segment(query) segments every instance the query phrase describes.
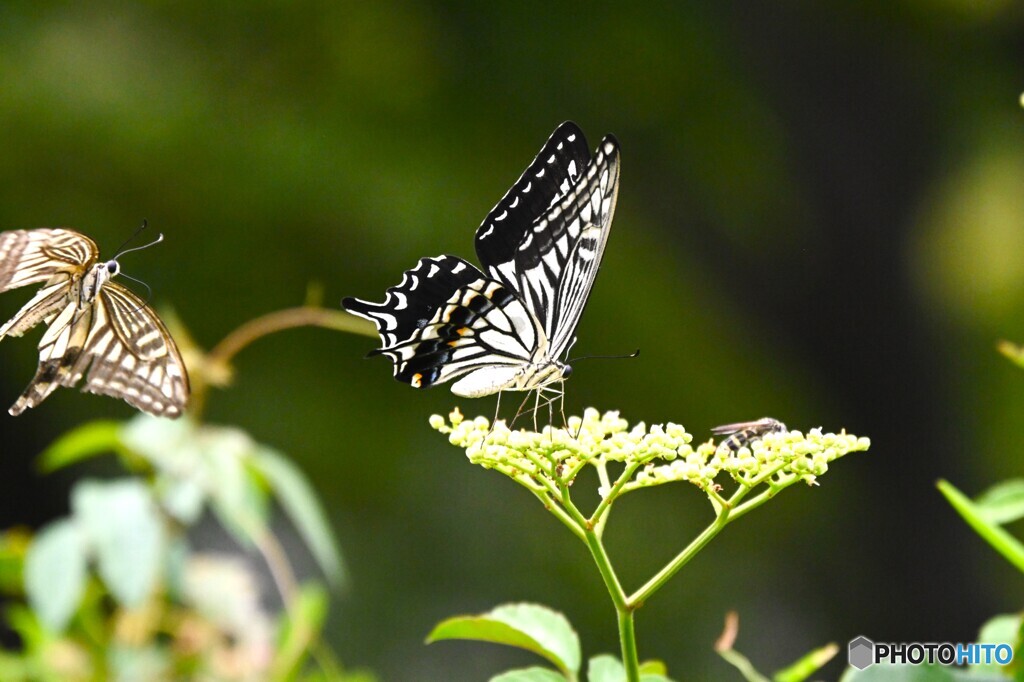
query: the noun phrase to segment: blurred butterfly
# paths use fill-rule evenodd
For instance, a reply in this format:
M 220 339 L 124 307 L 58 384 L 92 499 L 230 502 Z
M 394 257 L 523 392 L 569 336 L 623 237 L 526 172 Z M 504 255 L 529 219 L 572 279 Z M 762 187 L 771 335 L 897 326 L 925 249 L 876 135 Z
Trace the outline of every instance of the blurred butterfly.
M 49 325 L 39 344 L 40 359 L 36 375 L 9 411 L 13 416 L 39 404 L 59 386 L 73 386 L 85 375 L 84 391 L 121 398 L 138 409 L 158 416 L 179 417 L 189 398 L 189 380 L 179 352 L 167 329 L 145 302 L 123 286 L 110 280 L 121 271 L 117 259 L 99 263 L 97 246 L 90 238 L 69 229 L 43 229 L 0 232 L 0 292 L 42 282 L 42 289 L 10 320 L 0 328 L 0 340 L 7 336 L 19 337 L 42 321 Z
M 719 444 L 718 449 L 724 449 L 735 452 L 767 434 L 784 432 L 788 429 L 785 424 L 773 418 L 767 417 L 755 421 L 743 422 L 724 425 L 710 429 L 714 435 L 729 436 Z
M 383 345 L 370 353 L 387 355 L 394 363 L 394 377 L 419 389 L 455 379 L 451 391 L 460 396 L 479 397 L 503 391 L 535 391 L 568 378 L 572 367 L 561 360 L 575 341 L 574 334 L 600 266 L 614 212 L 619 180 L 619 145 L 611 134 L 602 139 L 593 158 L 581 129 L 567 121 L 556 129 L 535 159 L 477 229 L 475 247 L 484 272 L 461 258 L 448 255 L 421 259 L 416 267 L 406 272 L 398 285 L 389 288 L 382 304 L 347 297 L 342 303 L 349 312 L 374 321 Z

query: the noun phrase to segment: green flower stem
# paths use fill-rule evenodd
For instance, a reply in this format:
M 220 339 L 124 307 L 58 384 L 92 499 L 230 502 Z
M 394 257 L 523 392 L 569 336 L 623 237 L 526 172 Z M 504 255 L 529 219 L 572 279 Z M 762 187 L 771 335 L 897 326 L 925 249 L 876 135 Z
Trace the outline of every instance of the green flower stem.
M 585 532 L 585 539 L 612 600 L 618 615 L 618 622 L 623 664 L 626 670 L 627 682 L 639 682 L 639 668 L 632 609 L 598 534 L 588 528 Z
M 585 531 L 568 513 L 551 498 L 549 494 L 537 490 L 531 489 L 531 490 L 544 506 L 549 511 L 571 531 L 575 535 L 581 540 L 586 542 Z
M 635 609 L 641 606 L 659 589 L 669 580 L 727 525 L 730 519 L 730 508 L 726 507 L 709 526 L 702 531 L 690 544 L 646 583 L 626 599 L 631 609 Z
M 614 485 L 610 487 L 609 491 L 598 505 L 588 521 L 588 525 L 595 528 L 599 526 L 603 528 L 603 524 L 605 515 L 614 499 L 618 497 L 624 486 L 629 483 L 635 473 L 642 465 L 642 463 L 636 463 L 627 466 L 619 477 Z M 607 485 L 604 478 L 602 478 L 602 485 Z
M 626 672 L 627 682 L 640 682 L 639 665 L 634 626 L 634 616 L 632 610 L 619 610 L 618 615 L 618 623 L 623 662 Z

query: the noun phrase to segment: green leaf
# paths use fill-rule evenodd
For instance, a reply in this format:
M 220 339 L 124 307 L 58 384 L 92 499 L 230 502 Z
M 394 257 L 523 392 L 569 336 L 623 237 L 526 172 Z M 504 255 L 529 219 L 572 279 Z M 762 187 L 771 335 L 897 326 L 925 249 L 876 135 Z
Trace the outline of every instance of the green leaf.
M 1020 542 L 1001 527 L 988 521 L 983 514 L 973 502 L 951 484 L 944 480 L 940 480 L 937 484 L 938 488 L 954 508 L 976 532 L 1009 561 L 1024 573 L 1024 546 Z
M 531 668 L 512 670 L 490 678 L 489 682 L 566 682 L 567 677 L 553 670 L 539 667 L 531 667 Z
M 991 523 L 1003 525 L 1024 517 L 1024 479 L 1012 479 L 994 485 L 976 498 L 974 503 L 983 517 Z
M 591 658 L 588 662 L 587 673 L 587 678 L 588 682 L 625 682 L 626 677 L 625 668 L 619 659 L 609 654 L 603 654 Z
M 211 491 L 212 508 L 224 526 L 240 544 L 248 548 L 253 547 L 257 538 L 267 531 L 269 511 L 267 496 L 254 475 L 245 468 L 243 458 L 230 449 L 211 448 L 206 454 L 206 463 L 209 467 L 211 482 L 214 487 Z
M 86 578 L 86 550 L 82 532 L 71 519 L 62 519 L 49 524 L 38 534 L 28 551 L 25 563 L 25 588 L 30 605 L 41 622 L 53 632 L 63 631 L 79 604 L 83 594 Z
M 567 677 L 576 676 L 581 662 L 580 639 L 562 614 L 543 606 L 523 603 L 499 606 L 490 612 L 476 616 L 461 616 L 448 619 L 437 625 L 427 638 L 427 643 L 448 639 L 465 639 L 490 642 L 513 646 L 531 651 L 549 660 Z
M 667 675 L 667 668 L 664 662 L 657 660 L 648 660 L 640 663 L 639 668 L 641 675 L 659 675 L 663 676 Z
M 288 458 L 267 447 L 260 447 L 253 458 L 253 464 L 264 477 L 280 504 L 306 543 L 332 586 L 339 587 L 344 581 L 345 573 L 339 549 L 325 514 L 314 490 L 300 470 Z
M 833 642 L 808 653 L 786 668 L 776 672 L 773 676 L 774 682 L 802 682 L 834 658 L 840 652 L 840 647 Z
M 67 432 L 50 445 L 38 458 L 38 467 L 45 473 L 49 473 L 95 456 L 121 450 L 120 430 L 122 425 L 117 421 L 101 420 L 87 423 Z
M 326 591 L 317 583 L 308 583 L 303 585 L 293 603 L 285 614 L 279 638 L 279 644 L 270 679 L 286 679 L 297 670 L 310 650 L 312 644 L 319 636 L 326 618 L 329 600 Z
M 76 484 L 72 492 L 71 504 L 74 516 L 79 523 L 97 560 L 99 575 L 114 597 L 126 607 L 139 607 L 150 595 L 160 574 L 166 544 L 164 527 L 149 489 L 140 480 L 128 479 L 123 481 L 103 482 L 86 480 Z
M 627 678 L 625 668 L 618 658 L 609 654 L 601 654 L 588 660 L 587 677 L 587 682 L 626 682 Z M 641 682 L 671 682 L 666 676 L 665 664 L 660 661 L 647 661 L 639 665 Z
M 982 626 L 976 641 L 980 643 L 993 644 L 1009 644 L 1016 653 L 1019 648 L 1020 639 L 1019 635 L 1022 624 L 1022 617 L 1018 614 L 1007 614 L 993 617 Z M 1003 674 L 1007 668 L 994 662 L 986 664 L 980 663 L 969 666 L 972 671 L 995 674 Z

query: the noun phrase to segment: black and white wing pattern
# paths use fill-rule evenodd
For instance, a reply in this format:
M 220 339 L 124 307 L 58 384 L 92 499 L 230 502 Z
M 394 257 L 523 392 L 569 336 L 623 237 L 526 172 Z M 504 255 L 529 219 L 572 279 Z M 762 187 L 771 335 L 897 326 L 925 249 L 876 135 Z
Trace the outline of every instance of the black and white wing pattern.
M 189 390 L 187 374 L 178 349 L 161 321 L 143 301 L 125 288 L 109 280 L 119 271 L 116 260 L 99 264 L 96 245 L 86 237 L 66 228 L 0 232 L 0 291 L 32 283 L 45 282 L 34 298 L 0 329 L 0 337 L 21 335 L 42 321 L 49 325 L 39 344 L 40 359 L 36 375 L 9 411 L 13 416 L 39 404 L 59 386 L 73 386 L 86 375 L 85 391 L 122 398 L 138 409 L 160 416 L 179 417 L 188 402 Z
M 370 353 L 387 355 L 393 362 L 395 378 L 420 388 L 455 379 L 453 393 L 476 398 L 503 390 L 534 390 L 567 377 L 570 370 L 558 357 L 568 349 L 598 269 L 610 227 L 618 186 L 618 146 L 613 136 L 607 136 L 592 159 L 583 134 L 576 125 L 568 121 L 557 128 L 526 172 L 491 212 L 476 233 L 476 250 L 486 272 L 453 255 L 421 259 L 416 267 L 406 272 L 398 285 L 389 288 L 382 304 L 347 297 L 342 303 L 348 311 L 375 323 L 383 347 Z
M 573 345 L 575 332 L 601 263 L 613 216 L 617 196 L 619 172 L 619 146 L 614 136 L 608 135 L 601 142 L 593 160 L 583 133 L 575 123 L 565 122 L 556 129 L 535 159 L 478 228 L 475 238 L 476 251 L 485 272 L 517 292 L 541 323 L 550 345 L 549 353 L 552 358 L 560 357 Z

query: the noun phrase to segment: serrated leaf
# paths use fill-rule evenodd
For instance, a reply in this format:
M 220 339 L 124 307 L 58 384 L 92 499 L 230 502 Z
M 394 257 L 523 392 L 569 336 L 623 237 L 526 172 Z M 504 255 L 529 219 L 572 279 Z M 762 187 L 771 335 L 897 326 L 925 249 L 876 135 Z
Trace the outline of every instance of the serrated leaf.
M 563 675 L 553 670 L 539 667 L 530 667 L 532 668 L 511 670 L 490 678 L 489 682 L 566 682 L 567 678 Z
M 42 472 L 49 473 L 95 456 L 119 450 L 121 446 L 120 433 L 122 426 L 119 422 L 103 420 L 86 423 L 65 433 L 42 452 L 37 461 L 38 466 Z
M 991 523 L 1003 525 L 1024 517 L 1024 479 L 1012 479 L 997 484 L 991 487 L 976 498 L 974 503 L 980 514 Z
M 35 614 L 48 629 L 55 632 L 63 631 L 81 601 L 86 581 L 86 551 L 82 532 L 71 519 L 62 519 L 47 525 L 36 537 L 28 551 L 25 562 L 25 586 L 28 600 Z
M 808 678 L 834 658 L 840 652 L 840 647 L 833 642 L 822 647 L 815 649 L 785 668 L 776 672 L 772 678 L 774 682 L 802 682 Z
M 998 525 L 990 522 L 977 508 L 973 502 L 951 484 L 944 480 L 940 480 L 937 484 L 938 488 L 954 508 L 975 531 L 1019 570 L 1024 572 L 1024 546 L 1019 541 Z
M 491 642 L 513 646 L 534 652 L 550 661 L 567 677 L 577 675 L 580 666 L 581 654 L 579 638 L 565 617 L 561 614 L 544 606 L 523 603 L 500 606 L 485 614 L 450 618 L 437 625 L 427 638 L 427 643 L 447 639 L 465 639 Z
M 73 488 L 71 503 L 74 517 L 79 524 L 96 559 L 98 572 L 105 585 L 120 603 L 130 608 L 140 606 L 150 595 L 160 574 L 166 545 L 164 528 L 150 491 L 140 480 L 131 479 L 113 482 L 82 481 Z
M 255 455 L 253 462 L 271 488 L 277 500 L 300 534 L 332 586 L 339 587 L 344 581 L 344 569 L 340 551 L 325 514 L 312 487 L 302 473 L 288 458 L 269 448 L 260 447 Z

